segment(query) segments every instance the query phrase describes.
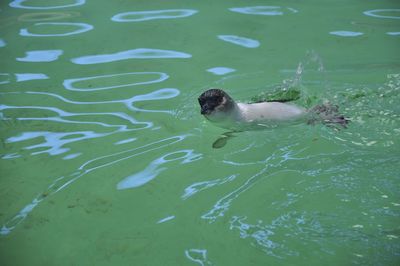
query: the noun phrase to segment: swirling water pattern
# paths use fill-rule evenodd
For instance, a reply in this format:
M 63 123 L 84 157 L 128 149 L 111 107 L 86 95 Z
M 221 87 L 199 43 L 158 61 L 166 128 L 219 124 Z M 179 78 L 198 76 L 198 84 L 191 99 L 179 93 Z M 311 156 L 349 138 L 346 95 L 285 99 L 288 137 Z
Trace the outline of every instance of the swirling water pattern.
M 276 6 L 214 2 L 178 1 L 168 5 L 106 1 L 62 0 L 55 1 L 13 0 L 1 7 L 0 52 L 3 62 L 0 72 L 0 177 L 0 256 L 5 265 L 104 265 L 318 265 L 322 263 L 330 265 L 397 265 L 400 258 L 399 218 L 400 214 L 399 190 L 400 86 L 398 5 L 340 1 L 321 6 L 304 3 Z M 224 131 L 208 123 L 199 113 L 197 96 L 209 87 L 224 87 L 236 100 L 245 101 L 260 93 L 295 87 L 301 89 L 301 98 L 295 103 L 307 107 L 326 101 L 339 105 L 341 112 L 351 120 L 347 129 L 336 130 L 319 125 L 311 126 L 302 124 L 259 131 L 238 132 L 227 138 Z M 212 145 L 218 139 L 226 142 L 222 148 L 213 150 Z

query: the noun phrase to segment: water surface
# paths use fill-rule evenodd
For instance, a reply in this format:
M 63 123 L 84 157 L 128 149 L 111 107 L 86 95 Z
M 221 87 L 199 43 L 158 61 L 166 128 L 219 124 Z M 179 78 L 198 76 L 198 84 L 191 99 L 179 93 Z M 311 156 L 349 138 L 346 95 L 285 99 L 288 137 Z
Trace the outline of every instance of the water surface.
M 0 3 L 0 125 L 1 129 L 0 176 L 0 258 L 2 265 L 319 265 L 398 265 L 400 261 L 400 177 L 399 173 L 400 147 L 400 4 L 395 1 L 332 1 L 327 3 L 288 1 L 174 1 L 170 2 L 65 0 L 50 1 L 14 0 Z M 260 93 L 291 86 L 301 89 L 302 97 L 297 103 L 306 107 L 325 102 L 336 103 L 351 122 L 347 129 L 338 131 L 321 125 L 311 126 L 303 124 L 266 130 L 237 133 L 220 149 L 212 149 L 212 143 L 225 131 L 210 124 L 201 117 L 197 101 L 198 94 L 211 87 L 224 88 L 235 99 L 245 101 Z

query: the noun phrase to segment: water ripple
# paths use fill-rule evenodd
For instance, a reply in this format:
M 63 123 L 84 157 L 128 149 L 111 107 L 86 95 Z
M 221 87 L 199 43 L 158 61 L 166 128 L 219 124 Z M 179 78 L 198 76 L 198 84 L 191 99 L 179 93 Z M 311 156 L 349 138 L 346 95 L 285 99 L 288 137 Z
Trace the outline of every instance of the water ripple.
M 243 47 L 250 48 L 256 48 L 260 46 L 260 45 L 259 41 L 252 39 L 244 37 L 233 35 L 218 35 L 218 38 L 224 41 L 232 43 Z
M 332 32 L 328 32 L 332 35 L 340 36 L 345 37 L 354 37 L 363 35 L 365 33 L 360 32 L 346 31 L 330 31 Z
M 389 19 L 400 19 L 400 16 L 381 15 L 380 15 L 376 13 L 394 12 L 400 12 L 400 9 L 374 9 L 376 10 L 371 10 L 365 11 L 362 13 L 368 16 L 380 18 Z
M 14 8 L 31 9 L 41 10 L 54 9 L 70 7 L 73 7 L 83 5 L 85 4 L 86 0 L 75 0 L 75 3 L 71 4 L 62 5 L 56 6 L 43 6 L 45 7 L 31 6 L 24 5 L 22 4 L 28 0 L 13 0 L 9 5 L 9 6 Z
M 184 189 L 184 194 L 180 197 L 184 200 L 188 199 L 190 197 L 199 192 L 215 186 L 217 185 L 221 185 L 234 180 L 238 175 L 239 174 L 234 174 L 224 178 L 220 178 L 212 180 L 198 182 L 194 183 Z
M 181 52 L 169 50 L 142 48 L 136 49 L 119 52 L 113 54 L 93 55 L 86 56 L 70 59 L 73 63 L 81 65 L 96 64 L 105 63 L 124 60 L 131 59 L 145 59 L 168 58 L 189 58 L 193 57 L 189 54 Z
M 157 224 L 163 223 L 171 220 L 175 219 L 175 217 L 176 216 L 172 215 L 170 216 L 169 216 L 159 220 L 158 222 L 157 220 Z
M 216 67 L 208 69 L 207 70 L 207 71 L 216 75 L 223 75 L 233 72 L 237 71 L 236 70 L 231 68 L 223 67 Z
M 16 58 L 17 61 L 26 62 L 49 62 L 56 61 L 60 55 L 61 56 L 63 54 L 63 50 L 37 50 L 33 51 L 28 51 L 26 52 L 26 56 L 22 58 Z
M 229 8 L 230 11 L 244 14 L 257 15 L 272 16 L 276 16 L 283 15 L 284 13 L 283 8 L 279 6 L 251 6 L 247 7 L 239 7 Z M 286 8 L 293 13 L 297 13 L 298 11 L 292 8 Z
M 180 90 L 173 88 L 164 88 L 146 94 L 142 94 L 136 95 L 130 98 L 120 100 L 116 100 L 100 101 L 93 102 L 73 101 L 66 98 L 57 94 L 45 92 L 25 92 L 28 94 L 45 95 L 53 97 L 61 100 L 64 102 L 74 104 L 84 105 L 89 104 L 87 105 L 98 104 L 104 104 L 123 103 L 128 109 L 132 111 L 151 112 L 170 113 L 174 113 L 169 110 L 151 110 L 138 108 L 133 105 L 136 102 L 148 101 L 168 99 L 174 98 L 180 94 Z
M 17 83 L 18 82 L 34 80 L 38 80 L 49 79 L 49 78 L 46 74 L 40 73 L 16 73 L 15 75 Z
M 89 77 L 70 79 L 66 79 L 63 83 L 64 87 L 68 90 L 77 91 L 95 91 L 111 89 L 124 87 L 141 85 L 157 83 L 162 82 L 170 77 L 166 73 L 158 72 L 131 72 L 129 73 L 124 73 L 105 75 Z M 151 80 L 145 81 L 135 82 L 119 85 L 107 86 L 103 87 L 91 88 L 91 83 L 85 88 L 77 88 L 73 86 L 74 83 L 82 81 L 94 81 L 92 80 L 107 78 L 105 79 L 117 77 L 119 79 L 124 76 L 132 76 L 138 76 L 157 75 L 158 78 Z
M 125 178 L 117 184 L 117 189 L 120 190 L 134 188 L 139 187 L 147 183 L 152 180 L 156 177 L 163 171 L 167 169 L 166 167 L 159 167 L 166 163 L 178 160 L 183 160 L 179 163 L 182 164 L 190 163 L 202 159 L 202 154 L 195 153 L 194 150 L 180 150 L 178 151 L 172 152 L 164 155 L 156 159 L 149 164 L 145 169 L 140 172 L 134 174 Z M 172 157 L 170 159 L 167 157 Z
M 197 13 L 197 10 L 185 9 L 171 9 L 169 10 L 164 10 L 142 11 L 136 11 L 120 13 L 112 17 L 111 20 L 117 22 L 137 22 L 153 20 L 160 19 L 170 19 L 181 18 L 191 16 Z
M 241 194 L 245 192 L 252 187 L 257 183 L 263 178 L 268 177 L 287 171 L 285 167 L 282 167 L 282 164 L 289 161 L 295 161 L 301 159 L 294 156 L 304 151 L 304 149 L 295 152 L 289 149 L 291 147 L 285 147 L 267 157 L 263 160 L 256 163 L 262 163 L 263 168 L 256 173 L 250 177 L 241 185 L 234 190 L 227 194 L 217 201 L 211 209 L 200 217 L 207 220 L 210 222 L 215 222 L 217 218 L 224 216 L 225 212 L 228 211 L 233 201 L 238 198 Z M 281 169 L 274 172 L 273 169 Z M 235 164 L 233 165 L 239 166 L 239 164 Z
M 30 22 L 47 21 L 65 19 L 70 19 L 74 17 L 80 16 L 80 12 L 42 12 L 38 13 L 37 12 L 33 13 L 27 13 L 20 16 L 18 18 L 19 21 Z
M 50 121 L 66 123 L 86 124 L 90 124 L 99 125 L 103 127 L 117 127 L 118 129 L 116 132 L 130 131 L 135 130 L 139 130 L 152 127 L 153 123 L 151 122 L 140 122 L 136 120 L 130 116 L 124 113 L 112 112 L 108 112 L 78 113 L 74 113 L 65 111 L 61 109 L 55 107 L 41 106 L 20 106 L 0 105 L 0 111 L 8 109 L 33 109 L 53 112 L 59 115 L 56 117 L 40 117 L 36 118 L 32 117 L 24 117 L 26 118 L 19 117 L 18 120 L 24 121 L 28 120 L 35 121 Z M 135 126 L 134 128 L 129 128 L 125 125 L 111 125 L 104 123 L 100 122 L 86 121 L 78 121 L 65 119 L 62 117 L 71 117 L 88 116 L 86 115 L 95 116 L 101 116 L 108 115 L 117 117 L 127 121 L 131 124 Z M 138 125 L 141 125 L 142 127 L 137 128 Z
M 21 36 L 36 37 L 52 37 L 69 36 L 78 34 L 86 32 L 91 30 L 94 29 L 94 26 L 84 23 L 61 22 L 60 22 L 43 22 L 39 23 L 35 23 L 34 26 L 74 26 L 79 28 L 77 30 L 63 33 L 48 34 L 44 33 L 33 33 L 29 32 L 27 28 L 25 28 L 21 29 L 19 33 Z
M 202 266 L 208 265 L 212 265 L 210 261 L 207 258 L 207 250 L 205 249 L 189 249 L 185 250 L 185 255 L 189 260 L 198 264 Z
M 40 151 L 33 152 L 30 154 L 35 155 L 44 153 L 48 153 L 50 155 L 58 155 L 69 151 L 69 148 L 64 148 L 63 146 L 71 143 L 76 142 L 83 140 L 102 137 L 110 134 L 107 133 L 97 133 L 90 131 L 80 131 L 70 132 L 66 133 L 62 132 L 34 131 L 36 132 L 23 132 L 19 135 L 15 137 L 11 137 L 6 140 L 6 144 L 7 143 L 19 142 L 37 138 L 44 138 L 45 141 L 42 143 L 30 146 L 23 148 L 28 150 L 39 149 Z M 40 148 L 49 148 L 44 150 Z
M 149 152 L 170 146 L 184 140 L 189 135 L 179 135 L 155 141 L 135 148 L 99 157 L 90 160 L 81 165 L 76 171 L 69 175 L 56 178 L 54 182 L 48 186 L 47 190 L 43 191 L 28 204 L 21 209 L 16 215 L 5 223 L 0 230 L 0 235 L 9 235 L 21 222 L 27 218 L 28 214 L 34 210 L 39 204 L 53 195 L 64 189 L 85 175 L 91 172 L 120 162 L 138 156 L 145 154 Z

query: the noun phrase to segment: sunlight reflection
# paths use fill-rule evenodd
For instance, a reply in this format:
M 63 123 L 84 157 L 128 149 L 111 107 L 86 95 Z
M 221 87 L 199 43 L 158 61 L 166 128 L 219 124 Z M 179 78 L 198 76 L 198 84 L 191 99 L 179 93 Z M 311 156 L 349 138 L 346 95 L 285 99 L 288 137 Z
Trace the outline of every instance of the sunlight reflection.
M 176 216 L 172 215 L 170 216 L 169 216 L 159 220 L 157 223 L 158 224 L 163 223 L 169 221 L 176 218 L 174 217 Z
M 360 32 L 346 31 L 333 31 L 329 32 L 329 34 L 338 36 L 347 37 L 354 37 L 363 35 L 365 33 Z
M 157 83 L 162 82 L 170 77 L 166 73 L 158 72 L 131 72 L 129 73 L 122 73 L 116 74 L 104 75 L 89 77 L 70 79 L 66 79 L 63 83 L 64 87 L 68 90 L 77 91 L 95 91 L 111 89 L 124 87 L 141 85 Z M 119 79 L 126 76 L 131 76 L 131 75 L 135 77 L 140 76 L 137 78 L 142 78 L 143 76 L 152 75 L 156 75 L 159 77 L 153 80 L 134 82 L 118 85 L 99 87 L 92 88 L 91 86 L 84 88 L 77 88 L 73 86 L 74 83 L 84 81 L 92 81 L 98 79 L 104 79 L 113 78 L 117 77 Z
M 26 28 L 21 29 L 19 33 L 21 36 L 34 37 L 50 37 L 69 36 L 74 35 L 86 32 L 91 30 L 94 29 L 94 26 L 84 23 L 61 22 L 60 22 L 40 22 L 42 23 L 37 23 L 33 24 L 34 27 L 39 26 L 49 26 L 47 25 L 54 26 L 73 26 L 78 27 L 78 29 L 74 31 L 62 33 L 49 34 L 43 33 L 32 33 Z
M 160 19 L 170 19 L 181 18 L 191 16 L 198 12 L 197 10 L 185 9 L 171 9 L 169 10 L 164 10 L 142 11 L 136 11 L 120 13 L 112 17 L 111 20 L 117 22 L 137 22 L 153 20 Z
M 209 265 L 211 265 L 211 263 L 207 258 L 207 250 L 205 249 L 188 249 L 186 250 L 185 251 L 185 256 L 190 260 L 202 266 Z
M 389 19 L 400 19 L 400 16 L 383 15 L 379 15 L 379 13 L 391 13 L 400 12 L 400 9 L 374 9 L 376 10 L 372 10 L 364 11 L 363 13 L 368 16 L 380 18 Z
M 183 160 L 179 163 L 182 164 L 190 163 L 202 159 L 202 154 L 195 153 L 193 150 L 181 150 L 179 151 L 171 152 L 153 161 L 143 170 L 139 172 L 127 177 L 121 181 L 117 185 L 117 189 L 120 190 L 134 188 L 141 186 L 147 183 L 159 175 L 163 171 L 167 169 L 166 167 L 159 167 L 166 163 L 178 160 Z M 181 155 L 175 158 L 176 154 Z M 174 158 L 169 159 L 167 158 L 171 156 Z
M 219 75 L 223 75 L 233 72 L 237 71 L 236 70 L 231 68 L 225 67 L 216 67 L 208 69 L 207 68 L 207 72 L 214 73 L 212 74 Z
M 88 139 L 102 137 L 108 135 L 107 133 L 97 133 L 89 131 L 80 131 L 64 133 L 57 132 L 39 131 L 33 132 L 22 132 L 19 136 L 11 137 L 6 140 L 6 143 L 20 142 L 23 141 L 38 138 L 43 138 L 46 140 L 42 143 L 26 147 L 23 149 L 31 150 L 39 148 L 40 151 L 32 152 L 32 155 L 35 155 L 43 153 L 47 153 L 50 155 L 56 155 L 64 153 L 69 151 L 69 148 L 63 148 L 64 145 L 83 140 Z M 49 148 L 43 151 L 41 148 Z
M 224 178 L 220 178 L 212 180 L 206 181 L 197 182 L 185 188 L 184 193 L 181 197 L 184 201 L 185 200 L 197 193 L 206 189 L 213 187 L 217 185 L 221 185 L 225 183 L 233 181 L 238 175 L 239 174 L 234 174 Z
M 232 43 L 243 47 L 250 48 L 256 48 L 260 46 L 260 45 L 259 41 L 248 38 L 238 36 L 234 35 L 218 35 L 218 38 L 224 41 Z
M 16 106 L 0 105 L 0 110 L 13 109 L 32 109 L 55 112 L 59 115 L 56 117 L 19 117 L 18 120 L 25 121 L 23 120 L 40 121 L 52 121 L 66 123 L 85 124 L 89 124 L 98 125 L 104 127 L 117 127 L 119 132 L 135 130 L 139 130 L 152 127 L 153 123 L 151 122 L 140 122 L 136 120 L 130 116 L 124 113 L 117 112 L 103 113 L 74 113 L 65 111 L 55 107 L 35 106 Z M 74 117 L 85 116 L 87 115 L 94 116 L 98 115 L 102 116 L 107 115 L 114 116 L 125 120 L 135 127 L 130 129 L 126 124 L 120 125 L 112 125 L 101 122 L 89 121 L 83 121 L 67 120 L 62 117 Z M 142 126 L 137 128 L 136 126 Z
M 24 1 L 25 2 L 29 0 L 13 0 L 9 5 L 9 6 L 14 8 L 33 9 L 42 10 L 51 9 L 55 9 L 62 8 L 79 6 L 85 4 L 86 0 L 75 0 L 75 3 L 71 4 L 62 5 L 56 6 L 41 6 L 43 7 L 35 6 L 31 6 L 23 5 Z
M 188 58 L 193 57 L 189 54 L 177 51 L 156 49 L 142 48 L 135 49 L 119 52 L 113 54 L 93 55 L 86 56 L 70 59 L 73 63 L 81 65 L 96 64 L 105 63 L 124 60 L 131 59 L 139 59 L 172 58 Z
M 248 7 L 243 7 L 229 8 L 230 11 L 244 14 L 257 15 L 272 16 L 276 16 L 283 15 L 284 13 L 283 8 L 279 6 L 252 6 Z M 299 12 L 296 9 L 292 8 L 287 8 L 290 12 L 295 13 Z
M 0 235 L 7 235 L 19 225 L 37 205 L 46 199 L 64 189 L 83 176 L 95 170 L 103 168 L 137 156 L 139 156 L 158 149 L 164 148 L 182 141 L 189 135 L 179 135 L 159 140 L 134 148 L 120 152 L 98 157 L 88 161 L 81 165 L 76 171 L 69 175 L 57 178 L 53 183 L 49 185 L 47 189 L 34 198 L 31 203 L 28 204 L 24 207 L 12 218 L 5 223 L 0 230 Z M 184 160 L 189 160 L 194 158 L 187 158 Z
M 179 95 L 180 91 L 174 88 L 164 88 L 145 94 L 139 94 L 127 99 L 117 100 L 102 101 L 96 102 L 91 102 L 73 101 L 54 93 L 38 92 L 26 92 L 29 94 L 45 95 L 57 98 L 63 101 L 63 102 L 81 105 L 91 105 L 104 104 L 123 103 L 128 109 L 132 111 L 149 112 L 170 113 L 174 112 L 170 110 L 152 110 L 137 108 L 133 104 L 137 102 L 159 100 L 170 99 L 175 97 Z
M 17 83 L 18 82 L 34 80 L 39 80 L 48 79 L 50 78 L 46 75 L 41 73 L 16 73 L 15 75 Z
M 50 62 L 55 61 L 63 54 L 63 50 L 37 50 L 33 51 L 28 51 L 26 52 L 26 56 L 22 58 L 16 58 L 17 61 L 28 62 Z

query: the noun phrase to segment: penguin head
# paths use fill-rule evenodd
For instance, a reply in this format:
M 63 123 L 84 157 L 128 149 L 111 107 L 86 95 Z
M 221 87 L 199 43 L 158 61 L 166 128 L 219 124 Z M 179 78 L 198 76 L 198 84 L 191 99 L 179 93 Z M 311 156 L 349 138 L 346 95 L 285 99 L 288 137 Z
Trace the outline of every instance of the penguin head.
M 234 106 L 234 101 L 226 92 L 221 89 L 219 89 L 213 88 L 215 89 L 210 89 L 204 92 L 199 96 L 198 101 L 200 105 L 201 109 L 200 113 L 203 115 L 207 116 L 212 114 L 216 112 L 229 112 Z

